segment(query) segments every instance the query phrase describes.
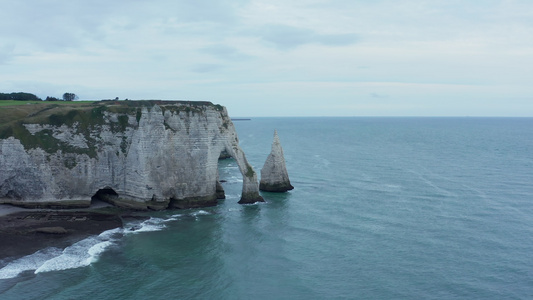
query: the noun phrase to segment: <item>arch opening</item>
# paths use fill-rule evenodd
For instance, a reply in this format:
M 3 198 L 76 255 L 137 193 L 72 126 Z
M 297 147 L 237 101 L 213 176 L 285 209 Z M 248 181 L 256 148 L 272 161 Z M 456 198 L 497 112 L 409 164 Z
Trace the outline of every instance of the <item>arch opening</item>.
M 227 170 L 226 168 L 230 161 L 234 161 L 233 157 L 225 150 L 222 150 L 219 156 L 217 165 L 216 188 L 216 196 L 217 200 L 226 199 L 225 190 L 222 184 L 227 182 L 226 176 L 229 174 L 227 174 Z M 220 174 L 222 170 L 223 176 L 222 180 Z

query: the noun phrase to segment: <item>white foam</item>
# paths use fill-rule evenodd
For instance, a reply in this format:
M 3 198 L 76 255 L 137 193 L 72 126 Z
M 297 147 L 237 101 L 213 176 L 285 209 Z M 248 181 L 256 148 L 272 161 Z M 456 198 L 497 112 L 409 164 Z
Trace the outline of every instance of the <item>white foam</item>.
M 242 177 L 236 176 L 232 176 L 226 181 L 229 183 L 242 183 L 243 181 Z
M 191 215 L 197 217 L 195 216 L 204 215 L 210 215 L 210 213 L 204 210 L 201 210 L 191 213 Z
M 55 257 L 59 256 L 62 252 L 62 250 L 58 248 L 45 248 L 47 249 L 40 250 L 32 254 L 18 259 L 11 262 L 1 269 L 0 270 L 0 279 L 4 279 L 13 278 L 26 271 L 32 271 L 37 269 L 47 261 Z
M 124 232 L 129 233 L 135 233 L 146 232 L 159 231 L 167 227 L 162 223 L 168 222 L 169 219 L 165 219 L 157 218 L 152 217 L 136 226 L 132 226 L 133 229 L 131 229 Z
M 105 241 L 100 243 L 99 243 L 89 248 L 88 253 L 93 259 L 99 257 L 101 253 L 102 253 L 110 246 L 114 244 L 110 241 Z
M 123 228 L 118 227 L 120 228 L 117 228 L 109 230 L 102 232 L 99 236 L 100 239 L 104 240 L 115 239 L 120 237 L 124 230 L 123 229 Z
M 241 205 L 248 206 L 254 206 L 263 205 L 267 204 L 266 200 L 265 202 L 256 201 L 258 202 L 250 203 L 246 203 Z
M 116 244 L 117 240 L 127 233 L 132 233 L 158 231 L 166 228 L 165 223 L 177 220 L 183 215 L 177 214 L 165 219 L 153 217 L 144 221 L 137 225 L 126 226 L 135 229 L 128 229 L 118 228 L 106 231 L 97 236 L 92 236 L 78 242 L 62 250 L 58 248 L 47 248 L 13 261 L 0 269 L 0 279 L 4 279 L 13 278 L 26 271 L 34 271 L 35 274 L 39 273 L 62 270 L 84 267 L 96 262 L 102 254 L 110 247 Z M 211 214 L 209 212 L 201 210 L 194 213 L 194 216 Z
M 148 224 L 144 225 L 140 228 L 133 231 L 132 231 L 133 233 L 148 232 L 159 231 L 166 227 L 167 226 L 161 225 L 155 225 Z
M 62 250 L 57 248 L 48 248 L 38 251 L 33 254 L 18 259 L 10 263 L 0 270 L 0 279 L 13 278 L 26 271 L 34 271 L 35 274 L 45 272 L 77 268 L 87 266 L 96 261 L 105 250 L 114 244 L 116 240 L 120 237 L 123 230 L 120 228 L 110 230 L 106 231 L 97 236 L 92 236 L 78 242 Z
M 172 215 L 170 218 L 166 219 L 165 218 L 162 222 L 166 223 L 169 222 L 176 221 L 183 215 L 179 214 L 175 214 L 177 215 Z
M 199 220 L 199 216 L 204 215 L 208 215 L 212 214 L 204 210 L 200 210 L 195 212 L 194 212 L 190 214 L 190 215 L 194 217 L 197 222 Z
M 77 268 L 87 266 L 94 262 L 96 262 L 101 254 L 116 241 L 112 236 L 120 231 L 116 229 L 113 229 L 105 232 L 97 236 L 90 237 L 80 241 L 64 249 L 61 254 L 46 261 L 35 270 L 35 274 L 45 272 Z

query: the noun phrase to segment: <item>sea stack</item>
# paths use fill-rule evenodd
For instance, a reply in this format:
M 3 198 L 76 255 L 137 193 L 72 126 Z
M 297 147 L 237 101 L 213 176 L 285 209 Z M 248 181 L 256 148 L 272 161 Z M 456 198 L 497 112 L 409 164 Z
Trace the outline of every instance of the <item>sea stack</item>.
M 276 130 L 275 132 L 271 152 L 261 170 L 260 190 L 270 192 L 285 192 L 294 188 L 290 182 L 287 170 L 282 147 Z

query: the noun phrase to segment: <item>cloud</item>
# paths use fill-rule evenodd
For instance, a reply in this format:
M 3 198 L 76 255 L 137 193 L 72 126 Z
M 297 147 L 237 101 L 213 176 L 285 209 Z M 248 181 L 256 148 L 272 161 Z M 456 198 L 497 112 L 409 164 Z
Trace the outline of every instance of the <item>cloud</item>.
M 313 115 L 322 111 L 308 111 L 309 107 L 327 104 L 331 115 L 362 114 L 359 110 L 336 109 L 355 100 L 381 108 L 393 103 L 402 108 L 399 114 L 431 114 L 437 102 L 460 108 L 471 99 L 499 96 L 503 108 L 507 107 L 506 98 L 530 97 L 533 93 L 530 65 L 533 61 L 533 41 L 529 38 L 533 29 L 533 2 L 525 0 L 475 2 L 436 0 L 375 1 L 323 0 L 304 1 L 258 0 L 207 0 L 185 1 L 163 0 L 144 1 L 140 0 L 69 0 L 9 1 L 4 1 L 0 13 L 0 81 L 6 90 L 34 92 L 42 96 L 58 96 L 69 90 L 86 99 L 125 97 L 132 99 L 153 98 L 204 100 L 208 99 L 221 104 L 230 104 L 243 115 L 276 115 L 281 113 L 270 104 L 273 98 L 294 108 L 286 114 L 297 115 Z M 420 112 L 410 112 L 408 107 L 418 107 Z M 516 108 L 517 114 L 524 114 L 524 108 Z M 243 105 L 253 100 L 255 105 Z M 386 114 L 396 114 L 390 109 Z
M 16 43 L 17 48 L 24 48 L 26 52 L 39 51 L 55 52 L 79 48 L 83 45 L 85 40 L 102 39 L 106 34 L 103 24 L 115 17 L 121 9 L 120 3 L 113 4 L 98 0 L 87 3 L 79 1 L 70 1 L 66 2 L 56 1 L 42 1 L 38 2 L 12 1 L 5 5 L 0 12 L 0 40 L 8 39 Z
M 249 1 L 243 1 L 223 0 L 219 1 L 203 0 L 196 0 L 194 1 L 172 1 L 169 7 L 167 11 L 181 20 L 185 22 L 201 22 L 228 23 L 233 23 L 236 19 L 236 8 L 243 5 Z M 149 4 L 153 6 L 153 3 Z
M 15 56 L 14 51 L 15 47 L 14 44 L 6 44 L 8 45 L 1 46 L 0 49 L 0 64 L 4 64 L 10 60 Z
M 221 69 L 222 67 L 222 65 L 218 64 L 196 64 L 191 68 L 189 69 L 193 72 L 198 73 L 208 73 L 216 71 Z
M 358 41 L 358 37 L 354 34 L 321 34 L 310 29 L 278 24 L 270 24 L 272 25 L 267 25 L 257 30 L 255 34 L 268 43 L 282 50 L 288 50 L 307 44 L 320 44 L 328 46 L 341 46 L 350 45 Z
M 251 56 L 243 53 L 233 47 L 227 45 L 221 44 L 214 44 L 203 48 L 199 50 L 202 52 L 211 55 L 219 59 L 233 61 L 239 61 L 249 59 Z
M 381 99 L 388 98 L 389 96 L 385 94 L 380 94 L 373 92 L 369 94 L 372 98 L 376 98 Z

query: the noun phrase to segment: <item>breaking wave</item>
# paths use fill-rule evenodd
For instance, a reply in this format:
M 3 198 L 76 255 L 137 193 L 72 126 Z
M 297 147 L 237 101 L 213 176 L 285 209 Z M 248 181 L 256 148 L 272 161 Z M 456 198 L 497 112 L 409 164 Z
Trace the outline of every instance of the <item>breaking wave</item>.
M 128 234 L 131 233 L 136 233 L 147 232 L 158 231 L 162 230 L 167 227 L 164 223 L 172 220 L 172 218 L 170 219 L 165 219 L 153 217 L 149 219 L 140 223 L 141 224 L 136 224 L 128 226 L 129 229 L 124 230 L 124 233 Z
M 97 261 L 103 252 L 115 245 L 125 235 L 164 230 L 167 226 L 166 223 L 179 220 L 182 214 L 175 214 L 165 218 L 152 217 L 147 220 L 128 223 L 124 224 L 124 228 L 117 228 L 103 232 L 96 236 L 91 236 L 80 241 L 64 249 L 50 247 L 38 251 L 30 255 L 15 260 L 0 268 L 0 280 L 18 277 L 21 273 L 33 271 L 34 274 L 78 268 L 88 266 Z M 210 212 L 203 210 L 198 210 L 187 214 L 197 220 L 199 216 L 206 215 L 210 215 Z
M 4 267 L 0 269 L 0 279 L 4 279 L 13 278 L 24 272 L 34 271 L 34 274 L 53 271 L 77 268 L 89 265 L 98 260 L 99 256 L 109 247 L 113 245 L 118 239 L 122 230 L 121 228 L 118 228 L 106 231 L 97 236 L 92 236 L 82 240 L 64 249 L 54 248 L 48 248 L 40 250 L 30 255 L 18 259 L 11 262 Z
M 201 215 L 210 215 L 210 213 L 204 210 L 201 210 L 191 213 L 192 214 L 190 215 L 195 217 Z
M 0 279 L 4 279 L 13 278 L 26 271 L 32 271 L 37 269 L 49 260 L 61 255 L 62 250 L 58 248 L 47 248 L 38 251 L 32 254 L 13 261 L 1 269 L 0 270 Z

